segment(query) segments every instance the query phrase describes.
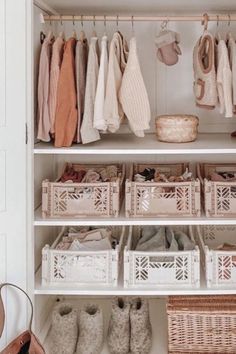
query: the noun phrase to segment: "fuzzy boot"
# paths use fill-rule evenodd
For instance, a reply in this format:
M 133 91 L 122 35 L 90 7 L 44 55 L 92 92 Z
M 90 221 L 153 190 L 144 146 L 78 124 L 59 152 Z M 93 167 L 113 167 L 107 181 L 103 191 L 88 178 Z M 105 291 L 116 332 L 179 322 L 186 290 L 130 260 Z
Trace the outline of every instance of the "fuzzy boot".
M 130 352 L 133 354 L 149 354 L 152 346 L 152 332 L 151 325 L 149 317 L 149 309 L 148 300 L 137 298 L 132 301 L 130 313 L 131 330 L 130 347 Z
M 74 309 L 70 304 L 66 303 L 62 303 L 56 305 L 52 313 L 52 319 L 50 347 L 50 354 L 74 354 L 76 347 L 77 340 L 78 336 L 78 327 L 77 323 L 78 313 L 77 309 Z
M 115 298 L 112 302 L 112 306 L 111 315 L 108 332 L 108 336 L 107 340 L 110 354 L 129 354 L 130 334 L 130 303 L 122 298 Z
M 102 350 L 103 342 L 103 316 L 101 308 L 97 305 L 89 304 L 82 309 L 79 314 L 79 336 L 77 346 L 76 354 L 100 354 Z

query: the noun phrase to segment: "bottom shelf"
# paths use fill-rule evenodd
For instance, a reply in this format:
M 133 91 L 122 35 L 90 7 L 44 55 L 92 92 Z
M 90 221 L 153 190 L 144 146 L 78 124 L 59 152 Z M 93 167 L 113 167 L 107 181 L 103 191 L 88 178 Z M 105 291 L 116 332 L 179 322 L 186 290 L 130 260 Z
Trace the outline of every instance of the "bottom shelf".
M 163 298 L 161 299 L 150 299 L 149 301 L 150 317 L 152 326 L 153 334 L 153 342 L 152 349 L 150 354 L 168 354 L 167 343 L 167 323 L 166 306 L 166 302 Z M 77 298 L 75 299 L 66 299 L 76 307 L 80 308 L 86 304 L 91 302 L 99 305 L 102 307 L 104 318 L 104 337 L 105 339 L 108 328 L 110 316 L 111 303 L 111 299 L 87 299 Z M 50 329 L 49 329 L 44 345 L 47 354 L 49 353 Z M 103 349 L 101 354 L 110 354 L 105 340 Z

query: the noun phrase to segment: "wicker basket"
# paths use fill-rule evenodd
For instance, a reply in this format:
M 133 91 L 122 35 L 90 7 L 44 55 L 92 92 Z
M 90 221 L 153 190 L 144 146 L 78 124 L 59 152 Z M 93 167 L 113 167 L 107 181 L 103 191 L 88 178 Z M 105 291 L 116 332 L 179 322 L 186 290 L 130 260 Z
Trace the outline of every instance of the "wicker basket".
M 122 265 L 123 253 L 125 242 L 125 227 L 112 227 L 112 235 L 119 240 L 119 243 L 115 249 L 104 251 L 81 251 L 59 250 L 55 249 L 57 244 L 59 243 L 65 232 L 64 227 L 63 229 L 51 247 L 47 244 L 42 250 L 42 285 L 63 286 L 88 285 L 111 286 L 117 286 L 120 265 Z
M 191 217 L 196 217 L 200 216 L 200 182 L 198 179 L 193 181 L 181 182 L 134 182 L 133 179 L 134 174 L 141 172 L 146 168 L 157 168 L 161 173 L 165 173 L 169 175 L 182 175 L 188 166 L 188 164 L 177 164 L 168 165 L 152 164 L 136 164 L 131 167 L 129 178 L 126 182 L 126 217 L 167 217 L 172 216 Z
M 229 171 L 236 172 L 236 164 L 197 164 L 197 173 L 203 187 L 203 195 L 204 199 L 205 211 L 207 217 L 236 217 L 236 182 L 224 182 L 212 181 L 208 179 L 209 175 L 214 172 L 220 172 Z
M 54 182 L 50 182 L 49 180 L 44 180 L 42 184 L 42 215 L 44 218 L 49 217 L 64 217 L 68 216 L 73 217 L 99 216 L 104 217 L 118 217 L 123 194 L 123 184 L 125 177 L 125 166 L 120 164 L 116 164 L 119 172 L 119 176 L 115 182 L 78 183 L 63 183 L 58 180 Z M 71 164 L 76 171 L 81 169 L 88 170 L 94 168 L 101 168 L 109 165 L 89 165 Z
M 156 118 L 156 132 L 158 140 L 161 141 L 171 143 L 184 143 L 194 141 L 197 137 L 199 121 L 198 117 L 191 115 L 182 115 L 163 115 Z
M 236 354 L 236 296 L 170 296 L 167 305 L 168 325 L 168 340 L 169 354 L 202 354 L 207 353 L 214 354 L 218 353 L 225 354 L 227 353 Z
M 236 251 L 232 250 L 217 250 L 216 248 L 224 243 L 235 244 L 236 226 L 212 225 L 206 226 L 200 226 L 196 227 L 196 240 L 202 253 L 202 258 L 201 258 L 205 272 L 205 276 L 207 284 L 207 287 L 228 288 L 236 288 Z
M 124 287 L 135 287 L 139 288 L 146 287 L 170 287 L 189 288 L 193 287 L 196 288 L 200 286 L 200 255 L 198 247 L 197 245 L 193 251 L 161 252 L 146 252 L 134 251 L 141 234 L 141 227 L 130 227 L 128 240 L 124 252 Z M 177 227 L 186 232 L 190 229 L 186 226 Z M 192 240 L 194 240 L 191 234 L 190 235 Z

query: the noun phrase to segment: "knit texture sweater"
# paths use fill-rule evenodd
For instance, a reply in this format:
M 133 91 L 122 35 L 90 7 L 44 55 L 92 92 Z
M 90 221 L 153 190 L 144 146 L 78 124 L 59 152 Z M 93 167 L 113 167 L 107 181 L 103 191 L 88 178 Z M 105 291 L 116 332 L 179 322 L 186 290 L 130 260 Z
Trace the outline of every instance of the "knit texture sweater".
M 90 42 L 88 58 L 87 69 L 86 81 L 85 100 L 84 114 L 82 123 L 81 128 L 81 136 L 83 144 L 94 142 L 100 139 L 100 135 L 98 130 L 93 127 L 94 111 L 94 106 L 97 84 L 99 67 L 98 52 L 98 42 L 97 44 L 98 38 L 96 37 L 92 37 Z
M 119 96 L 120 101 L 125 114 L 129 122 L 130 127 L 136 136 L 140 137 L 144 137 L 144 131 L 150 128 L 150 124 L 151 116 L 150 106 L 148 96 L 142 75 L 139 62 L 137 53 L 136 38 L 133 37 L 130 41 L 130 49 L 127 63 L 122 80 Z

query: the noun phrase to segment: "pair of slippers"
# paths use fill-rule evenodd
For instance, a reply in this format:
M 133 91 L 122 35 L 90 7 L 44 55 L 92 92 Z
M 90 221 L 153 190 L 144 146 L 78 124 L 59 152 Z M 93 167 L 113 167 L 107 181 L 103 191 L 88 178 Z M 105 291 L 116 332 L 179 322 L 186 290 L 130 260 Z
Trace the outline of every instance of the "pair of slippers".
M 175 65 L 178 61 L 178 56 L 182 54 L 181 50 L 179 46 L 180 39 L 179 34 L 173 31 L 169 30 L 162 30 L 158 36 L 156 37 L 157 57 L 160 61 L 169 66 Z

